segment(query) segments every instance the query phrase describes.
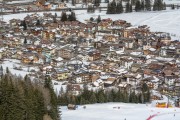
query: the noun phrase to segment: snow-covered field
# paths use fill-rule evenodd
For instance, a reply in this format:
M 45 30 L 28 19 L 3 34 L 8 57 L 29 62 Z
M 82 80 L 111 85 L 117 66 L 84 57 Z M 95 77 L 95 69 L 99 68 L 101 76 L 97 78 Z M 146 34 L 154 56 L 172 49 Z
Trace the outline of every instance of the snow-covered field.
M 163 0 L 163 2 L 165 2 L 167 4 L 180 4 L 180 0 Z
M 33 2 L 33 0 L 14 0 L 16 1 L 7 2 L 7 4 L 10 4 L 21 3 Z
M 86 105 L 86 109 L 83 109 L 83 106 L 78 106 L 78 109 L 76 110 L 68 110 L 66 106 L 61 107 L 62 115 L 62 120 L 147 120 L 150 116 L 157 115 L 150 120 L 180 120 L 180 108 L 158 108 L 152 107 L 149 103 L 148 105 L 144 104 L 136 104 L 118 103 L 106 103 L 104 104 L 100 104 Z M 117 108 L 120 107 L 119 109 Z M 174 115 L 175 113 L 175 117 Z
M 114 20 L 120 19 L 125 20 L 131 23 L 132 23 L 133 26 L 144 25 L 148 25 L 152 31 L 158 31 L 167 32 L 171 34 L 171 35 L 175 35 L 177 36 L 173 38 L 180 39 L 180 10 L 171 10 L 159 11 L 141 12 L 126 13 L 120 14 L 114 14 L 106 15 L 105 11 L 100 12 L 98 11 L 95 12 L 90 14 L 86 13 L 86 10 L 77 10 L 79 11 L 74 11 L 76 12 L 76 16 L 79 21 L 84 22 L 85 19 L 89 19 L 91 17 L 97 18 L 98 15 L 101 15 L 101 18 L 110 18 Z M 27 14 L 27 13 L 23 13 L 21 14 L 6 15 L 5 14 L 4 19 L 7 23 L 10 19 L 14 18 L 23 19 Z M 61 15 L 61 12 L 57 12 L 57 15 Z M 52 12 L 53 14 L 56 12 Z M 42 14 L 42 13 L 43 12 L 39 13 Z M 32 14 L 30 13 L 28 13 L 28 14 Z
M 86 19 L 89 19 L 87 18 L 93 17 L 97 18 L 98 15 L 101 15 L 101 18 L 110 18 L 114 20 L 120 19 L 125 20 L 129 22 L 134 26 L 144 25 L 148 25 L 152 31 L 158 31 L 167 32 L 171 34 L 176 34 L 177 38 L 179 38 L 180 40 L 180 23 L 179 25 L 180 17 L 180 10 L 168 10 L 164 11 L 159 11 L 141 12 L 126 13 L 120 14 L 114 14 L 106 15 L 104 11 L 100 13 L 97 11 L 93 14 L 89 14 L 82 12 L 79 11 L 77 17 L 79 20 L 83 22 L 85 18 Z
M 30 73 L 31 70 L 37 71 L 40 69 L 37 67 L 30 67 L 24 66 L 22 65 L 20 60 L 12 59 L 5 59 L 0 65 L 1 66 L 3 67 L 3 71 L 5 74 L 7 66 L 9 70 L 12 74 L 19 76 L 25 77 L 26 75 Z M 17 70 L 13 68 L 15 67 L 20 67 L 23 69 L 21 70 Z

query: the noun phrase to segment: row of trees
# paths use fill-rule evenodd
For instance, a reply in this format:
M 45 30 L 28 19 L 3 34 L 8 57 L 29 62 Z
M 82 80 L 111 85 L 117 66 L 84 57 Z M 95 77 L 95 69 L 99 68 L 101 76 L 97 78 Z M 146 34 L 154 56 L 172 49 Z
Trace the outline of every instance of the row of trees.
M 101 1 L 102 0 L 94 0 L 93 2 L 94 6 L 98 7 L 100 5 Z M 88 0 L 84 0 L 82 1 L 84 5 L 85 3 L 87 5 L 88 4 Z M 72 4 L 74 7 L 76 3 L 75 0 L 72 0 Z
M 120 2 L 116 3 L 115 0 L 114 0 L 110 3 L 108 3 L 107 12 L 107 14 L 114 14 L 119 13 L 123 13 L 123 7 L 122 2 Z
M 75 12 L 71 12 L 71 14 L 69 15 L 66 14 L 66 12 L 62 12 L 61 17 L 61 21 L 76 21 L 76 17 Z
M 37 82 L 31 82 L 31 80 L 26 76 L 23 81 L 20 77 L 12 76 L 8 69 L 6 69 L 7 74 L 1 76 L 0 81 L 0 119 L 3 120 L 54 120 L 59 120 L 60 117 L 58 115 L 59 112 L 57 108 L 57 98 L 50 84 L 50 82 L 46 82 L 46 84 L 42 84 L 36 81 Z
M 136 0 L 136 1 L 129 3 L 131 2 L 127 2 L 125 6 L 125 10 L 123 7 L 122 2 L 115 3 L 117 2 L 114 0 L 112 2 L 108 3 L 107 10 L 107 14 L 117 14 L 121 13 L 126 12 L 126 13 L 131 12 L 133 11 L 132 4 L 135 6 L 135 10 L 136 12 L 143 11 L 151 11 L 151 0 L 145 0 L 145 1 L 143 0 L 139 1 L 141 0 Z M 162 2 L 164 1 L 160 0 L 155 0 L 153 6 L 153 10 L 156 11 L 165 10 L 166 8 L 166 4 Z
M 117 102 L 134 103 L 142 103 L 149 102 L 150 100 L 150 93 L 149 89 L 146 84 L 143 84 L 143 87 L 141 92 L 137 94 L 133 91 L 129 93 L 127 91 L 115 90 L 108 91 L 100 90 L 96 91 L 96 92 L 85 89 L 84 90 L 81 95 L 76 96 L 68 94 L 67 92 L 63 93 L 61 91 L 61 93 L 58 97 L 58 102 L 60 105 L 75 104 L 81 105 L 86 104 L 102 103 L 111 102 Z
M 153 12 L 154 11 L 166 10 L 166 5 L 164 1 L 164 4 L 162 0 L 154 0 L 153 8 Z

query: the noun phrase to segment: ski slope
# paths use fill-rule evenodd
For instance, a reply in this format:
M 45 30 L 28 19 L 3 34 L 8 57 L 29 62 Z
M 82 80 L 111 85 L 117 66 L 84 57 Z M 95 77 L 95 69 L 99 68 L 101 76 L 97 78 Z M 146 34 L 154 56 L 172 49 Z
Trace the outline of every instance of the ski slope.
M 126 120 L 147 120 L 150 116 L 157 115 L 152 118 L 148 120 L 179 120 L 180 118 L 180 108 L 157 108 L 153 107 L 149 104 L 150 105 L 142 104 L 136 104 L 118 103 L 103 103 L 105 104 L 100 104 L 86 105 L 86 109 L 83 109 L 83 106 L 78 106 L 78 109 L 76 110 L 68 110 L 67 107 L 61 107 L 62 115 L 62 119 L 65 120 Z M 119 110 L 118 108 L 119 106 Z M 175 113 L 175 117 L 174 115 Z

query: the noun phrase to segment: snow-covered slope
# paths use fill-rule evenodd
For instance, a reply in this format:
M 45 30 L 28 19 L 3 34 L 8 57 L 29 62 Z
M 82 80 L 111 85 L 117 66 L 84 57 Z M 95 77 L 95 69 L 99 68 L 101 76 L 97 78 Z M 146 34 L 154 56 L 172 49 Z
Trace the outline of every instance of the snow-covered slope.
M 61 108 L 62 112 L 62 119 L 65 120 L 146 120 L 151 116 L 156 115 L 158 115 L 151 119 L 152 120 L 179 120 L 180 116 L 180 109 L 178 108 L 155 108 L 149 105 L 141 104 L 135 104 L 117 103 L 107 103 L 103 104 L 100 104 L 86 105 L 86 109 L 83 109 L 83 106 L 79 106 L 77 110 L 67 110 L 67 107 L 63 107 Z M 118 108 L 119 106 L 119 110 Z M 175 117 L 174 115 L 175 113 Z

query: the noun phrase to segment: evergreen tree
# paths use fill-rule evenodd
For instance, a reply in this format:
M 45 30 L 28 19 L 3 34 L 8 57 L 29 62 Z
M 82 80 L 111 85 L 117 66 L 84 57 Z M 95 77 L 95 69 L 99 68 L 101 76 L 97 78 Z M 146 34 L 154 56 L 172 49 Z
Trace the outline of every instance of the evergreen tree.
M 92 13 L 96 12 L 95 11 L 95 10 L 94 6 L 90 5 L 88 5 L 87 12 Z
M 23 81 L 18 79 L 17 81 L 14 76 L 11 78 L 7 73 L 0 81 L 0 98 L 1 96 L 0 103 L 0 119 L 3 120 L 13 120 L 11 119 L 20 120 L 43 120 L 43 116 L 46 114 L 46 110 L 47 110 L 44 103 L 44 96 L 42 92 L 43 89 L 41 89 L 42 85 L 38 85 L 34 83 L 29 82 L 29 81 L 27 77 L 24 78 L 27 79 Z M 54 114 L 49 114 L 50 116 L 53 120 L 58 120 L 57 117 L 52 117 L 54 116 L 58 116 L 58 115 L 57 111 L 56 114 L 54 111 Z M 53 110 L 49 110 L 52 111 L 53 113 Z M 12 79 L 13 77 L 13 81 Z
M 72 5 L 75 6 L 75 0 L 72 0 Z
M 156 0 L 154 1 L 153 10 L 155 11 L 159 11 L 164 9 L 164 6 L 162 0 Z
M 24 43 L 25 44 L 27 44 L 27 40 L 25 36 Z
M 98 16 L 97 21 L 97 23 L 101 22 L 101 18 L 99 14 Z
M 110 2 L 109 4 L 108 2 L 107 9 L 107 14 L 110 14 L 111 12 Z
M 40 20 L 38 19 L 36 23 L 36 26 L 39 26 L 40 24 Z
M 132 12 L 133 11 L 132 6 L 132 4 L 129 5 L 130 10 L 128 11 Z
M 67 17 L 66 12 L 62 12 L 61 17 L 61 21 L 64 21 L 62 22 L 67 21 Z
M 137 97 L 134 91 L 130 94 L 129 101 L 129 102 L 133 103 L 137 103 L 138 102 Z
M 11 73 L 9 71 L 9 69 L 10 68 L 6 67 L 6 74 L 7 74 Z
M 175 9 L 175 7 L 173 3 L 171 6 L 171 9 Z
M 130 5 L 128 1 L 126 4 L 126 11 L 125 9 L 126 13 L 130 12 Z
M 131 4 L 134 5 L 136 4 L 137 0 L 131 0 Z
M 92 18 L 91 16 L 90 21 L 92 21 L 93 23 L 94 19 L 93 16 Z
M 142 0 L 141 3 L 141 10 L 143 10 L 144 12 L 145 7 L 144 0 Z
M 150 93 L 148 85 L 145 83 L 143 83 L 142 88 L 142 94 L 141 95 L 142 99 L 141 97 L 142 101 L 141 99 L 142 103 L 147 102 L 151 101 L 150 100 Z
M 120 90 L 118 90 L 117 94 L 116 92 L 115 100 L 113 101 L 118 102 L 122 102 L 122 94 Z
M 69 21 L 76 21 L 76 17 L 75 12 L 71 12 L 71 13 L 68 18 Z
M 107 93 L 105 94 L 107 94 L 107 98 L 106 98 L 108 102 L 114 102 L 115 101 L 116 93 L 113 89 Z
M 120 2 L 117 4 L 116 13 L 120 14 L 118 13 L 123 13 L 123 7 L 121 2 Z
M 117 4 L 116 6 L 116 1 L 114 0 L 108 4 L 107 9 L 107 14 L 116 14 Z
M 151 11 L 151 0 L 145 0 L 145 8 L 147 11 Z
M 123 102 L 128 103 L 129 101 L 129 96 L 127 92 L 128 91 L 124 91 L 123 96 Z
M 57 13 L 56 14 L 55 12 L 54 17 L 57 18 Z
M 23 22 L 23 30 L 27 30 L 27 25 L 25 19 Z
M 105 96 L 103 90 L 100 90 L 97 95 L 99 96 L 97 96 L 98 100 L 98 103 L 104 103 L 106 101 Z
M 166 3 L 164 1 L 163 6 L 163 10 L 166 10 Z
M 111 2 L 110 9 L 111 9 L 110 13 L 112 14 L 116 14 L 116 7 L 117 9 L 116 4 L 115 0 L 114 0 Z
M 86 101 L 82 96 L 80 100 L 80 105 L 83 105 L 87 103 Z
M 141 4 L 139 0 L 136 2 L 135 9 L 135 11 L 138 12 L 141 10 Z
M 121 1 L 119 4 L 120 9 L 120 13 L 123 13 L 124 11 L 124 9 Z
M 100 4 L 100 0 L 94 0 L 94 4 L 97 8 Z
M 89 100 L 89 101 L 91 104 L 96 103 L 97 103 L 97 99 L 95 93 L 93 92 Z

